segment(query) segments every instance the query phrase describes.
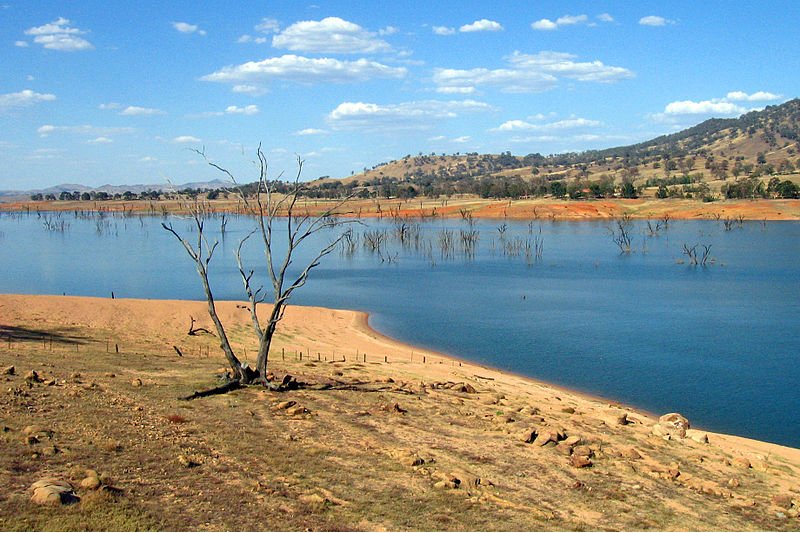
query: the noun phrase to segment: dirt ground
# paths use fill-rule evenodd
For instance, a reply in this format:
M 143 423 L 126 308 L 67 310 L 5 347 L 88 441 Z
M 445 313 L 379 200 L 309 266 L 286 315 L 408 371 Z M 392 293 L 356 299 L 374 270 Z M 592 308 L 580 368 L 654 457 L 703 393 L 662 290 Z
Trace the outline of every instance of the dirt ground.
M 270 367 L 278 377 L 291 373 L 303 386 L 281 394 L 254 387 L 188 401 L 177 398 L 218 385 L 224 360 L 212 334 L 187 335 L 191 315 L 200 327 L 212 328 L 202 302 L 103 299 L 71 297 L 1 295 L 0 306 L 0 530 L 797 530 L 800 526 L 800 450 L 691 429 L 685 438 L 653 435 L 657 419 L 638 410 L 395 342 L 368 329 L 363 313 L 291 306 L 279 327 Z M 256 348 L 246 309 L 238 302 L 220 302 L 220 312 L 240 357 L 252 361 Z M 80 501 L 70 506 L 41 506 L 30 502 L 32 483 L 47 476 L 71 482 Z M 87 469 L 98 471 L 101 490 L 79 487 Z
M 476 218 L 543 219 L 569 220 L 602 219 L 619 217 L 626 214 L 634 218 L 660 219 L 667 215 L 673 219 L 735 219 L 740 217 L 744 220 L 800 220 L 800 200 L 728 200 L 705 203 L 698 200 L 649 198 L 576 201 L 545 199 L 499 200 L 481 199 L 474 196 L 446 199 L 434 199 L 426 198 L 409 200 L 391 199 L 352 200 L 337 211 L 343 215 L 368 218 L 397 216 L 414 218 L 459 217 L 466 211 Z M 189 200 L 165 200 L 156 202 L 142 201 L 54 201 L 31 202 L 27 201 L 0 203 L 0 211 L 70 211 L 93 210 L 160 215 L 166 213 L 186 213 L 192 204 Z M 210 212 L 243 212 L 241 200 L 202 200 Z M 317 214 L 322 213 L 332 205 L 331 201 L 301 199 L 295 212 Z

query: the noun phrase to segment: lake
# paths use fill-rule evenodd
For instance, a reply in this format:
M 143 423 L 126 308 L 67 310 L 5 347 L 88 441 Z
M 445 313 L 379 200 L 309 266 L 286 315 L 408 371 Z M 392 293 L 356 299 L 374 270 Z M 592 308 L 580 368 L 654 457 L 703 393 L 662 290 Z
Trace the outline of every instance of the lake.
M 366 226 L 354 225 L 355 253 L 337 250 L 312 272 L 308 285 L 297 291 L 291 303 L 369 311 L 373 328 L 404 341 L 623 402 L 658 414 L 678 410 L 699 427 L 800 447 L 800 363 L 800 222 L 745 222 L 726 229 L 721 221 L 670 221 L 667 228 L 649 232 L 645 220 L 631 224 L 632 253 L 621 253 L 610 234 L 610 221 L 578 222 L 536 221 L 532 223 L 495 220 L 474 222 L 479 236 L 473 255 L 462 252 L 460 233 L 469 227 L 461 218 L 408 224 L 405 244 L 397 238 L 397 225 L 391 221 L 365 220 Z M 51 214 L 0 214 L 0 293 L 58 294 L 176 299 L 204 299 L 193 264 L 175 238 L 160 227 L 161 217 L 87 217 Z M 222 239 L 219 218 L 209 219 L 206 230 L 221 241 L 210 267 L 217 299 L 245 299 L 232 251 L 254 224 L 250 218 L 233 216 Z M 683 246 L 712 245 L 707 266 L 692 265 L 683 251 Z M 378 253 L 363 245 L 365 232 L 382 232 L 384 241 Z M 264 255 L 254 242 L 245 246 L 245 262 L 257 267 Z M 176 230 L 194 239 L 190 219 L 169 217 Z M 309 248 L 317 248 L 333 235 L 323 232 Z M 541 258 L 536 257 L 535 240 L 542 243 Z

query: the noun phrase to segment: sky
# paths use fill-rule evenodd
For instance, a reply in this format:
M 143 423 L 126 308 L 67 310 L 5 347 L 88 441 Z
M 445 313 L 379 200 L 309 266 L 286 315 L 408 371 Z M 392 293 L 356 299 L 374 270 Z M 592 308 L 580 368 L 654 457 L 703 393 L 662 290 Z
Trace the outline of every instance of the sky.
M 0 0 L 0 190 L 30 190 L 68 182 L 88 185 L 182 183 L 222 178 L 196 151 L 233 172 L 241 182 L 256 181 L 255 152 L 260 143 L 270 165 L 270 178 L 295 176 L 297 158 L 304 160 L 303 179 L 347 176 L 380 163 L 419 153 L 559 153 L 631 144 L 688 127 L 711 117 L 731 117 L 800 96 L 800 54 L 796 53 L 800 26 L 800 10 L 794 2 L 505 1 L 357 2 L 140 0 L 136 2 Z

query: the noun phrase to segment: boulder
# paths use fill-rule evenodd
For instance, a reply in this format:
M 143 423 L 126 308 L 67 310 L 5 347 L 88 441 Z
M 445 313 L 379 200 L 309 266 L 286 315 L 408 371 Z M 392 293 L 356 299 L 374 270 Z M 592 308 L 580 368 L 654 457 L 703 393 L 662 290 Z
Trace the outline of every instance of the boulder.
M 628 413 L 624 413 L 620 415 L 615 420 L 617 425 L 627 425 L 631 423 L 628 419 Z
M 565 438 L 564 443 L 570 446 L 576 446 L 582 442 L 582 438 L 580 436 L 576 435 L 572 435 Z
M 539 446 L 544 446 L 552 442 L 552 443 L 557 444 L 559 441 L 559 432 L 552 430 L 542 430 L 538 435 L 533 442 L 534 445 Z
M 778 494 L 773 496 L 771 501 L 774 506 L 787 510 L 791 508 L 793 504 L 792 496 L 788 494 Z
M 14 366 L 13 365 L 11 366 L 5 367 L 2 372 L 3 375 L 15 375 L 16 370 Z
M 287 415 L 292 416 L 297 416 L 309 413 L 309 410 L 304 407 L 300 405 L 295 405 L 286 409 Z
M 709 441 L 707 433 L 698 430 L 688 429 L 686 431 L 686 437 L 696 442 L 703 444 L 708 444 Z
M 134 387 L 142 387 L 143 385 L 142 379 L 136 378 L 131 381 L 131 385 Z
M 290 408 L 296 405 L 297 402 L 292 400 L 287 400 L 289 401 L 284 401 L 280 402 L 273 407 L 274 410 L 285 410 Z
M 452 390 L 463 393 L 472 394 L 476 394 L 477 391 L 472 385 L 464 383 L 460 383 L 455 385 Z
M 658 423 L 653 429 L 654 434 L 658 434 L 656 428 L 658 427 L 661 434 L 658 436 L 665 436 L 685 438 L 687 429 L 690 429 L 690 424 L 688 420 L 678 413 L 668 413 L 660 417 Z
M 750 460 L 744 457 L 737 457 L 733 459 L 732 464 L 737 467 L 744 469 L 748 469 L 752 468 L 752 466 Z
M 101 485 L 100 477 L 95 474 L 93 475 L 87 475 L 80 483 L 80 488 L 87 490 L 97 490 Z
M 73 493 L 73 488 L 68 482 L 52 478 L 45 478 L 34 483 L 31 487 L 32 493 L 31 502 L 41 505 L 50 505 L 69 504 L 76 503 L 80 499 Z
M 26 374 L 24 378 L 26 381 L 40 383 L 44 381 L 40 376 L 35 370 L 31 370 Z
M 578 468 L 584 468 L 592 466 L 592 463 L 588 456 L 580 455 L 573 454 L 570 458 L 570 463 L 573 467 Z

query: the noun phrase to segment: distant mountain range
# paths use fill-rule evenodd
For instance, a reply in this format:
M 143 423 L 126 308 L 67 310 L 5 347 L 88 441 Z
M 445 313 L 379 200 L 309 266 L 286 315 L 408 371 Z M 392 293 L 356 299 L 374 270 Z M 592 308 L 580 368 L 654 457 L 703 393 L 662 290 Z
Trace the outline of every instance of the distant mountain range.
M 193 182 L 181 184 L 144 184 L 122 185 L 112 185 L 108 184 L 96 187 L 85 186 L 87 185 L 65 183 L 42 189 L 19 191 L 0 191 L 0 196 L 11 197 L 27 196 L 38 193 L 45 195 L 53 193 L 56 197 L 63 192 L 104 192 L 111 195 L 118 194 L 122 194 L 128 191 L 137 194 L 147 191 L 172 191 L 188 189 L 205 190 L 209 190 L 229 187 L 230 183 L 220 180 L 213 180 L 205 182 Z

